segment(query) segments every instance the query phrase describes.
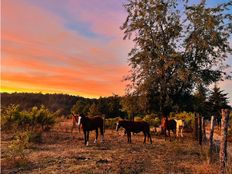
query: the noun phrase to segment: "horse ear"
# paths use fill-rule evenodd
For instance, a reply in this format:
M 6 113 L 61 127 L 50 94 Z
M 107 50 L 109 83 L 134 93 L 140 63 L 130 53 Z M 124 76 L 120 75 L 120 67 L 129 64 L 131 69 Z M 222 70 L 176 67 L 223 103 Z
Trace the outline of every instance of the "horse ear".
M 72 111 L 72 115 L 75 116 L 75 115 Z

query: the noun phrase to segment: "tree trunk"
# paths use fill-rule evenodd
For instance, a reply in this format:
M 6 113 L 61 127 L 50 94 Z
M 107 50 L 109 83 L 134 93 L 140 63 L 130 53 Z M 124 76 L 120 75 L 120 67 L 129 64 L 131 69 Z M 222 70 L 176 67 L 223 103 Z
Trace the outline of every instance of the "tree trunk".
M 210 148 L 209 149 L 209 163 L 212 163 L 212 159 L 213 149 L 213 141 L 214 127 L 214 116 L 211 116 L 211 124 L 210 131 L 209 144 Z
M 206 141 L 206 135 L 205 124 L 205 120 L 203 116 L 202 119 L 202 139 L 204 144 Z
M 196 142 L 198 139 L 198 124 L 197 115 L 198 114 L 194 113 L 195 118 L 193 119 L 195 119 L 194 122 L 195 120 L 194 124 L 195 122 L 194 127 L 194 134 Z
M 220 172 L 221 174 L 225 174 L 225 170 L 227 158 L 227 134 L 228 130 L 229 116 L 229 110 L 227 109 L 223 109 L 221 110 L 222 114 L 222 119 L 221 134 L 220 155 Z
M 198 137 L 199 139 L 198 140 L 200 145 L 202 145 L 202 116 L 200 115 L 198 115 L 198 127 L 199 125 L 198 133 Z

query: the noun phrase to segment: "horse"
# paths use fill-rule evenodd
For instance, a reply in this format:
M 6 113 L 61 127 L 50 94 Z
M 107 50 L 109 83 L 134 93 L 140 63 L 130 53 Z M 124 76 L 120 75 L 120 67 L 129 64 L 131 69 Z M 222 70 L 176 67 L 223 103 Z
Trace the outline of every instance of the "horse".
M 73 129 L 76 127 L 78 127 L 79 133 L 80 131 L 80 126 L 78 126 L 77 122 L 78 124 L 78 116 L 72 113 L 72 124 L 71 133 L 73 133 Z
M 185 125 L 185 121 L 183 120 L 181 120 L 175 119 L 176 123 L 176 136 L 178 139 L 179 135 L 179 131 L 180 133 L 181 138 L 183 138 L 183 129 Z
M 150 138 L 150 142 L 152 145 L 152 141 L 150 131 L 150 127 L 148 123 L 144 121 L 135 121 L 137 122 L 131 121 L 121 120 L 116 123 L 116 131 L 118 131 L 120 127 L 123 127 L 125 130 L 127 135 L 128 141 L 128 143 L 131 143 L 131 132 L 136 133 L 143 132 L 144 134 L 144 142 L 143 142 L 145 145 L 146 141 L 146 136 L 148 136 L 148 141 Z
M 78 118 L 78 126 L 82 125 L 82 128 L 84 133 L 84 137 L 85 145 L 88 146 L 89 142 L 89 132 L 93 130 L 97 131 L 96 132 L 96 137 L 94 141 L 94 143 L 97 143 L 98 135 L 98 129 L 100 129 L 101 138 L 101 142 L 105 141 L 104 140 L 104 121 L 102 117 L 101 116 L 87 117 L 83 115 L 79 115 Z
M 171 142 L 170 130 L 171 131 L 175 134 L 176 132 L 176 121 L 173 119 L 168 120 L 167 118 L 163 117 L 162 116 L 161 123 L 161 128 L 165 135 L 165 140 L 166 142 L 167 133 L 166 135 L 166 130 L 168 130 L 168 135 L 170 139 Z

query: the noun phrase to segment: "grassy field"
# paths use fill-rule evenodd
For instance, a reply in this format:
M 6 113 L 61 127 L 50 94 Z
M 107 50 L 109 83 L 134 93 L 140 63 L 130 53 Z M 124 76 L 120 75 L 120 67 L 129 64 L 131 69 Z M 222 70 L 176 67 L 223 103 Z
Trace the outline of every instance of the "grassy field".
M 137 134 L 132 136 L 132 144 L 127 144 L 127 139 L 122 129 L 118 132 L 107 129 L 105 133 L 105 142 L 101 144 L 93 144 L 95 133 L 91 131 L 90 138 L 90 143 L 88 147 L 84 146 L 82 133 L 76 131 L 72 134 L 70 131 L 69 126 L 70 120 L 65 123 L 58 124 L 52 131 L 44 133 L 42 143 L 33 144 L 27 149 L 26 162 L 20 165 L 8 160 L 6 156 L 8 146 L 12 136 L 9 134 L 2 133 L 1 146 L 1 173 L 87 173 L 85 174 L 98 173 L 100 174 L 105 173 L 129 173 L 154 173 L 161 174 L 184 173 L 188 174 L 192 173 L 196 174 L 200 173 L 215 174 L 219 173 L 219 164 L 218 159 L 215 154 L 215 162 L 210 165 L 207 162 L 208 158 L 206 146 L 200 147 L 196 142 L 192 140 L 191 135 L 187 134 L 183 141 L 165 141 L 164 137 L 152 135 L 153 144 L 143 144 L 143 134 Z M 232 171 L 229 167 L 227 171 Z

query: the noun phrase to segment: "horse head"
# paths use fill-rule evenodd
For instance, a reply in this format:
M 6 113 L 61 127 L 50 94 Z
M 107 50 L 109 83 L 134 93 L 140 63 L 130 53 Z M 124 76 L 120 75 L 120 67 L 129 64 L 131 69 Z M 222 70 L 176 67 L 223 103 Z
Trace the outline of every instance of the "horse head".
M 81 114 L 78 114 L 78 119 L 77 124 L 79 127 L 81 123 L 82 124 L 84 119 L 86 118 L 85 115 Z
M 121 122 L 119 120 L 116 124 L 116 131 L 118 131 L 121 126 Z

